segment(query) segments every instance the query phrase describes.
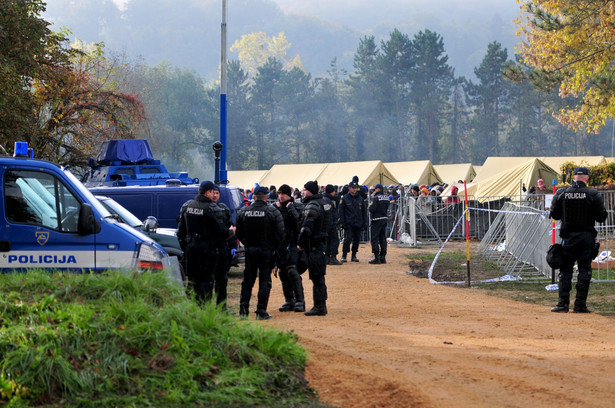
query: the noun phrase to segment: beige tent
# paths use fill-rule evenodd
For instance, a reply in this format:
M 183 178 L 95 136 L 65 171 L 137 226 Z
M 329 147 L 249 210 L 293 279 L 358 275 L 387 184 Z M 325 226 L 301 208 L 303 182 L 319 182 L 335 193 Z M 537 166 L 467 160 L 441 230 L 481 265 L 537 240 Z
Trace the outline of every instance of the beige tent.
M 397 180 L 383 164 L 381 161 L 361 161 L 357 162 L 328 163 L 326 167 L 317 178 L 319 185 L 331 184 L 341 186 L 349 183 L 355 175 L 357 176 L 361 185 L 365 185 L 369 187 L 376 184 L 398 184 Z
M 247 170 L 243 171 L 227 171 L 227 177 L 230 185 L 236 186 L 240 188 L 248 189 L 252 189 L 254 187 L 254 183 L 260 183 L 261 180 L 268 171 L 269 170 Z
M 464 180 L 467 182 L 471 182 L 476 175 L 476 171 L 471 163 L 463 163 L 461 164 L 457 164 L 435 165 L 433 166 L 438 175 L 443 183 L 451 184 L 455 183 L 459 180 Z
M 479 180 L 467 185 L 468 195 L 482 202 L 507 197 L 519 196 L 523 194 L 521 188 L 522 182 L 527 186 L 535 185 L 538 179 L 542 178 L 549 185 L 548 181 L 557 178 L 557 172 L 540 160 L 536 158 L 530 158 L 523 163 L 507 168 L 501 172 L 495 173 L 490 177 L 485 177 Z M 463 184 L 459 188 L 459 195 L 463 196 Z M 448 195 L 447 190 L 442 195 Z
M 317 163 L 315 164 L 282 164 L 274 165 L 262 178 L 259 184 L 268 187 L 272 185 L 278 187 L 283 184 L 287 184 L 293 188 L 297 188 L 301 190 L 306 181 L 317 180 L 319 176 L 328 165 L 325 163 Z
M 490 178 L 494 175 L 515 167 L 528 161 L 536 157 L 494 157 L 488 157 L 482 166 L 481 166 L 473 180 L 474 183 L 478 182 L 484 179 Z
M 386 163 L 384 165 L 397 180 L 405 185 L 415 184 L 422 185 L 420 184 L 430 185 L 436 182 L 442 183 L 443 181 L 438 174 L 429 160 L 425 160 L 421 161 L 394 162 Z
M 558 180 L 561 180 L 561 166 L 567 162 L 571 162 L 578 166 L 594 166 L 604 164 L 607 162 L 604 156 L 560 156 L 556 157 L 541 157 L 540 159 L 558 173 Z

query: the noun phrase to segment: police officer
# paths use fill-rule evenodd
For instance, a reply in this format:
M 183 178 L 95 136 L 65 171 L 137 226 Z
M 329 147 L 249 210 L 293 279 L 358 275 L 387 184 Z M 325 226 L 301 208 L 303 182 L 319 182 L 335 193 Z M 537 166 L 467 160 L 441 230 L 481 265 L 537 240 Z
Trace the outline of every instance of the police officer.
M 327 238 L 326 253 L 327 265 L 343 265 L 337 258 L 340 240 L 339 241 L 338 229 L 339 215 L 338 210 L 340 198 L 337 194 L 335 186 L 328 184 L 325 188 L 324 198 L 332 207 L 329 225 L 327 232 Z
M 390 202 L 389 197 L 383 194 L 383 187 L 381 184 L 377 184 L 374 189 L 375 192 L 372 199 L 369 209 L 371 220 L 371 244 L 374 257 L 375 258 L 368 262 L 371 264 L 382 264 L 386 263 L 387 244 L 386 237 L 386 230 L 388 219 L 388 209 Z
M 199 187 L 199 195 L 182 206 L 177 231 L 177 237 L 185 254 L 186 270 L 187 277 L 195 292 L 196 298 L 201 303 L 211 298 L 215 272 L 219 259 L 219 242 L 230 239 L 235 234 L 235 226 L 224 226 L 224 213 L 219 206 L 212 201 L 215 185 L 210 181 L 203 181 Z
M 302 279 L 298 271 L 297 266 L 299 252 L 297 246 L 297 240 L 301 226 L 304 206 L 300 203 L 296 203 L 292 197 L 293 191 L 286 183 L 279 187 L 277 194 L 278 200 L 275 204 L 282 215 L 284 221 L 285 237 L 282 246 L 278 252 L 277 263 L 284 296 L 286 301 L 278 310 L 282 312 L 290 311 L 301 312 L 305 312 L 304 289 L 303 291 Z
M 272 317 L 267 311 L 267 306 L 272 285 L 271 273 L 275 263 L 275 252 L 278 251 L 284 239 L 284 222 L 281 214 L 274 206 L 267 204 L 268 188 L 259 185 L 254 192 L 254 202 L 248 207 L 241 208 L 237 214 L 237 236 L 244 245 L 246 255 L 244 277 L 241 285 L 240 306 L 240 315 L 245 317 L 249 316 L 249 306 L 252 289 L 258 275 L 259 281 L 259 288 L 257 297 L 256 320 L 268 319 Z
M 214 288 L 216 295 L 216 303 L 220 304 L 226 301 L 227 299 L 228 273 L 230 269 L 232 257 L 236 251 L 236 239 L 234 236 L 227 240 L 222 240 L 218 242 L 218 251 L 219 259 L 214 276 Z M 223 221 L 223 225 L 229 229 L 232 225 L 232 219 L 230 210 L 227 205 L 219 201 L 220 197 L 220 188 L 216 185 L 214 188 L 214 194 L 211 200 L 219 206 L 222 213 L 220 216 Z
M 351 262 L 360 262 L 356 255 L 358 251 L 362 232 L 367 227 L 367 214 L 365 202 L 362 196 L 358 192 L 359 186 L 354 177 L 348 185 L 348 193 L 344 194 L 340 200 L 339 213 L 340 221 L 344 229 L 344 237 L 341 262 L 347 262 L 347 256 L 348 252 L 352 251 Z
M 597 232 L 595 228 L 595 222 L 604 222 L 607 216 L 602 197 L 595 189 L 587 187 L 589 176 L 588 169 L 584 167 L 577 167 L 574 172 L 572 187 L 558 190 L 553 198 L 550 215 L 554 220 L 561 220 L 560 236 L 562 240 L 564 263 L 559 272 L 559 299 L 557 305 L 550 310 L 554 312 L 569 312 L 569 307 L 572 275 L 575 260 L 578 266 L 578 275 L 576 287 L 576 297 L 573 311 L 577 313 L 591 313 L 586 305 L 586 301 L 592 275 L 591 264 Z
M 326 303 L 327 297 L 327 289 L 325 281 L 326 267 L 325 249 L 326 245 L 327 231 L 331 209 L 330 204 L 325 201 L 319 191 L 317 181 L 309 181 L 304 186 L 302 194 L 305 206 L 303 220 L 298 239 L 298 248 L 301 252 L 298 265 L 299 272 L 303 273 L 307 269 L 309 273 L 309 277 L 313 284 L 313 299 L 314 305 L 312 309 L 305 312 L 305 316 L 325 316 L 327 312 Z

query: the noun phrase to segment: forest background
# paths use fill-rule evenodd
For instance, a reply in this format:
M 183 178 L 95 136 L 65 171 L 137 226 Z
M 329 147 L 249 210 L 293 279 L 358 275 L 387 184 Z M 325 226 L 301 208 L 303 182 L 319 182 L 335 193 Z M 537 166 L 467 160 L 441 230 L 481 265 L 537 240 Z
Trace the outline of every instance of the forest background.
M 330 1 L 328 20 L 302 14 L 298 2 L 259 0 L 229 0 L 228 170 L 269 169 L 273 164 L 378 160 L 386 162 L 429 159 L 435 164 L 470 162 L 478 165 L 491 156 L 612 155 L 612 137 L 609 125 L 596 134 L 565 128 L 550 114 L 578 101 L 572 96 L 560 98 L 557 85 L 549 82 L 538 88 L 524 79 L 533 72 L 515 54 L 515 20 L 521 11 L 515 0 L 452 2 L 384 2 L 378 9 L 366 2 Z M 48 106 L 39 106 L 39 127 L 61 140 L 54 152 L 57 160 L 79 166 L 95 153 L 101 140 L 113 137 L 144 137 L 149 139 L 156 155 L 172 169 L 190 171 L 201 178 L 213 175 L 211 143 L 219 139 L 219 81 L 221 1 L 158 1 L 132 0 L 119 6 L 111 1 L 85 1 L 53 0 L 43 5 L 37 14 L 58 33 L 57 43 L 82 39 L 70 51 L 66 64 L 76 67 L 90 87 L 118 99 L 108 112 L 93 111 L 98 120 L 94 129 L 76 129 L 92 116 L 75 119 L 74 112 L 54 116 Z M 389 19 L 371 27 L 366 15 L 382 13 Z M 10 136 L 4 135 L 2 142 L 8 145 Z

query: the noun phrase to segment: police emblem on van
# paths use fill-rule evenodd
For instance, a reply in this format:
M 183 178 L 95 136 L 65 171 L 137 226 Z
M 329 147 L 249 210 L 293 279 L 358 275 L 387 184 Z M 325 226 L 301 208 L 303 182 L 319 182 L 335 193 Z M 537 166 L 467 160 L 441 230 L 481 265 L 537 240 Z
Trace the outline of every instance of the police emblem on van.
M 49 232 L 43 231 L 37 231 L 39 232 L 35 232 L 36 241 L 42 246 L 42 245 L 46 244 L 49 238 Z

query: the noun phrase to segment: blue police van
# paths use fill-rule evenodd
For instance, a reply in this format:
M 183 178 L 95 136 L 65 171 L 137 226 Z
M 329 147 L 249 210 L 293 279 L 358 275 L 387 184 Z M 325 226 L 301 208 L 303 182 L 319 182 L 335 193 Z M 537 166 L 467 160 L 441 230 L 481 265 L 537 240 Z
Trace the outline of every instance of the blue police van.
M 1 271 L 23 270 L 35 268 L 76 271 L 98 271 L 115 268 L 130 268 L 144 270 L 165 270 L 176 279 L 181 280 L 177 257 L 172 257 L 155 241 L 131 227 L 118 221 L 69 170 L 54 163 L 33 158 L 33 152 L 25 142 L 16 142 L 14 157 L 0 157 L 0 267 Z

